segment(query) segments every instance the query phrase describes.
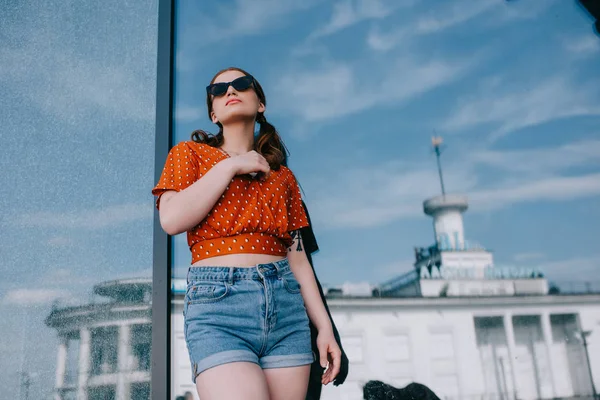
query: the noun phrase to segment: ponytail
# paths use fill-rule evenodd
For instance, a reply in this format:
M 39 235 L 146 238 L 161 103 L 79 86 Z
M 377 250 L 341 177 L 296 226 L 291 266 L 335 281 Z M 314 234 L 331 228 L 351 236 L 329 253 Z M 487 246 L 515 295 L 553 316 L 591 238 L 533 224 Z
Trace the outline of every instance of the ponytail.
M 265 158 L 269 164 L 271 169 L 278 170 L 282 164 L 285 164 L 289 153 L 286 147 L 274 126 L 267 121 L 263 113 L 259 113 L 257 116 L 257 122 L 260 127 L 258 136 L 255 141 L 255 150 Z

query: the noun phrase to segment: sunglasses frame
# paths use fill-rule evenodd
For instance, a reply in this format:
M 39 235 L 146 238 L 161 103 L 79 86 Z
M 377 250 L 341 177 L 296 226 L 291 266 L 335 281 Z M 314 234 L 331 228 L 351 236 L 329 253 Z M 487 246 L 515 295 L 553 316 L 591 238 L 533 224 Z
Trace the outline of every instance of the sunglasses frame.
M 244 91 L 250 89 L 253 85 L 255 80 L 253 76 L 249 75 L 246 75 L 239 77 L 230 82 L 223 82 L 215 83 L 211 84 L 206 87 L 207 94 L 213 96 L 218 97 L 222 96 L 226 94 L 229 86 L 233 86 L 234 89 L 238 91 Z M 219 93 L 214 93 L 216 88 L 223 88 L 225 89 L 220 89 Z M 240 83 L 244 82 L 241 87 L 236 87 L 236 83 Z M 248 80 L 248 86 L 245 85 Z

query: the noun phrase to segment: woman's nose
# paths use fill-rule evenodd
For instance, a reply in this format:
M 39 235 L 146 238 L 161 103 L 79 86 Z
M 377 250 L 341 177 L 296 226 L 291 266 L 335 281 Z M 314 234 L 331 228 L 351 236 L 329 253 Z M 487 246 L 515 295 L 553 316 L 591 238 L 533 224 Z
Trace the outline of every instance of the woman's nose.
M 234 86 L 230 84 L 228 87 L 227 92 L 226 91 L 227 96 L 232 95 L 230 94 L 236 93 L 237 95 L 237 91 L 232 87 Z

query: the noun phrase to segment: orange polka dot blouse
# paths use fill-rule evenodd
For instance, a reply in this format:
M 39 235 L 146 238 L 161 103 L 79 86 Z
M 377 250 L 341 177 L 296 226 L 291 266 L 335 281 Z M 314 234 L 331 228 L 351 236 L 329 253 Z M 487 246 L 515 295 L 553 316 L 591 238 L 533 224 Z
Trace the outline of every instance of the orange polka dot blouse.
M 268 179 L 263 182 L 248 175 L 235 176 L 209 214 L 196 226 L 187 232 L 187 239 L 192 255 L 192 264 L 203 259 L 227 254 L 250 253 L 286 256 L 288 247 L 293 243 L 289 232 L 308 226 L 308 221 L 301 202 L 301 193 L 297 182 L 292 172 L 284 165 L 277 171 L 272 171 Z M 221 150 L 208 145 L 191 141 L 185 141 L 177 144 L 170 150 L 158 184 L 152 190 L 152 194 L 157 196 L 156 207 L 160 208 L 160 195 L 169 190 L 182 191 L 198 180 L 209 170 L 219 162 L 230 157 Z

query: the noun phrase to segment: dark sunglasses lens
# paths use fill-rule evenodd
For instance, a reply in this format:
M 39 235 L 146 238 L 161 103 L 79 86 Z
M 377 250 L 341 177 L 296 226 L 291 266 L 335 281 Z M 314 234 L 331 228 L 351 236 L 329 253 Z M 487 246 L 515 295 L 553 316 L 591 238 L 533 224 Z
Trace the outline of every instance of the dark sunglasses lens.
M 227 83 L 215 83 L 217 84 L 213 84 L 208 87 L 208 93 L 214 96 L 220 96 L 224 95 L 227 91 L 228 85 Z
M 243 91 L 249 89 L 253 82 L 253 78 L 250 76 L 243 76 L 236 79 L 229 83 L 224 83 L 224 82 L 212 84 L 207 87 L 207 93 L 214 96 L 222 96 L 227 92 L 229 85 L 232 85 L 235 89 L 239 91 Z
M 232 86 L 237 90 L 240 91 L 247 90 L 251 86 L 253 81 L 252 77 L 248 76 L 243 76 L 239 78 L 238 78 L 231 82 Z

